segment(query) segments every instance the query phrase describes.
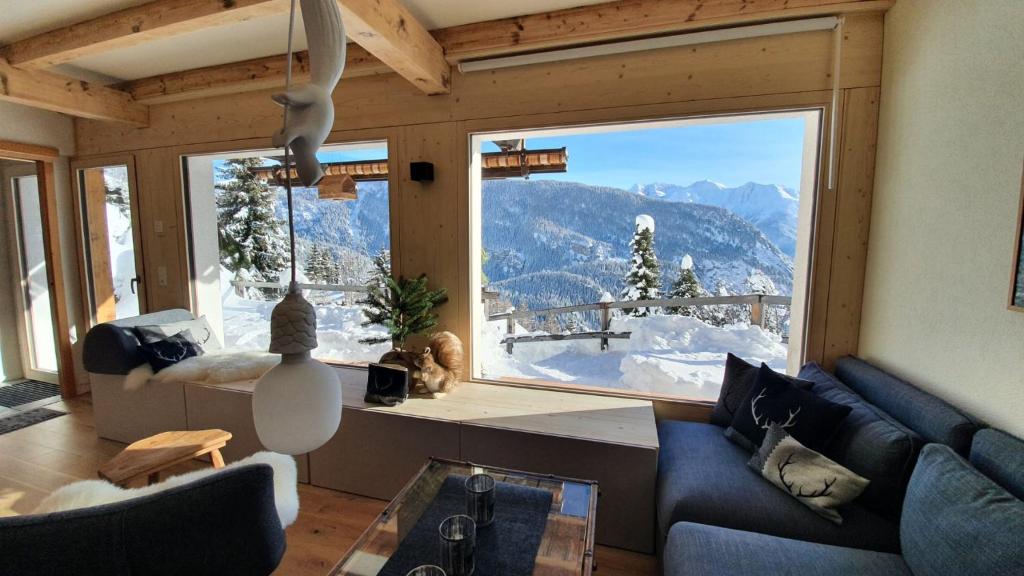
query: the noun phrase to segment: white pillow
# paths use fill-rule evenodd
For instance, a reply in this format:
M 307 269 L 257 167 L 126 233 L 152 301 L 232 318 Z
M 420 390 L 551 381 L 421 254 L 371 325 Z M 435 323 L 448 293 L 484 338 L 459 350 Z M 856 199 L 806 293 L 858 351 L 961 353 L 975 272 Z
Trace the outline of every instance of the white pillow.
M 282 527 L 286 528 L 296 520 L 299 509 L 299 500 L 297 490 L 297 470 L 295 462 L 291 456 L 268 452 L 259 452 L 220 469 L 208 468 L 170 477 L 157 484 L 139 488 L 122 488 L 102 480 L 87 480 L 75 482 L 59 488 L 40 503 L 32 514 L 42 514 L 88 507 L 123 501 L 149 495 L 192 482 L 228 469 L 253 464 L 269 464 L 273 469 L 275 503 Z

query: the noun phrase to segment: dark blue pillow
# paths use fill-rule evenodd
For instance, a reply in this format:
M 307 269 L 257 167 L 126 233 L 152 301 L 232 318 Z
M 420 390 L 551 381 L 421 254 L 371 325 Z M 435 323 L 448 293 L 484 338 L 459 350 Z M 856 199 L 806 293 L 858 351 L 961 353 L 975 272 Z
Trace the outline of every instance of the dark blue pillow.
M 754 385 L 759 368 L 734 355 L 729 353 L 726 360 L 723 380 L 718 401 L 713 409 L 710 419 L 710 423 L 724 427 L 730 426 L 735 415 L 747 394 Z M 791 381 L 796 387 L 808 390 L 813 387 L 814 383 L 784 375 L 780 375 Z
M 752 452 L 760 446 L 771 423 L 778 425 L 802 444 L 818 452 L 823 452 L 850 411 L 850 407 L 834 403 L 819 397 L 812 393 L 795 387 L 788 379 L 770 369 L 767 365 L 762 364 L 753 387 L 743 401 L 730 426 L 726 431 L 726 437 Z
M 815 383 L 813 392 L 822 398 L 850 407 L 851 411 L 840 427 L 824 455 L 871 481 L 858 500 L 870 509 L 892 519 L 898 519 L 902 500 L 919 452 L 924 443 L 919 435 L 900 423 L 880 409 L 869 403 L 816 363 L 809 363 L 801 369 L 799 376 Z
M 903 558 L 915 576 L 992 575 L 1024 575 L 1024 547 L 1020 544 L 1024 529 L 1024 503 L 975 469 L 948 446 L 928 443 L 922 450 L 908 487 L 900 524 L 900 539 Z
M 187 358 L 194 357 L 202 354 L 202 350 L 195 341 L 190 330 L 185 330 L 172 336 L 152 342 L 140 342 L 140 351 L 155 373 L 175 364 Z

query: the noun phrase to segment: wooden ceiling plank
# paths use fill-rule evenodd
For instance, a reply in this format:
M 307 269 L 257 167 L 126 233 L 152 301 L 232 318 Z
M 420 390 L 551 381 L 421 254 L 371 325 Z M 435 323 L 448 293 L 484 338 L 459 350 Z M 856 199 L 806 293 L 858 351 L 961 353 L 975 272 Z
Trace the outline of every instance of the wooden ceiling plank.
M 155 76 L 118 84 L 117 88 L 131 94 L 136 101 L 153 104 L 283 87 L 287 59 L 284 54 L 273 56 Z M 343 78 L 349 78 L 391 72 L 390 68 L 360 46 L 350 43 L 347 50 L 347 59 Z M 309 79 L 308 51 L 296 52 L 293 58 L 293 79 L 299 83 Z
M 65 63 L 82 57 L 159 39 L 263 16 L 287 12 L 289 5 L 288 0 L 156 0 L 146 4 L 125 9 L 14 42 L 0 50 L 9 63 L 20 68 L 39 69 Z
M 445 58 L 443 49 L 420 22 L 397 0 L 338 0 L 348 37 L 368 51 L 427 94 L 450 94 L 451 68 Z
M 895 0 L 760 0 L 754 3 L 747 0 L 619 0 L 613 2 L 457 26 L 434 31 L 433 35 L 444 48 L 448 62 L 455 63 L 469 59 L 485 58 L 574 46 L 686 32 L 701 29 L 759 23 L 779 20 L 872 11 L 884 11 L 893 5 Z
M 17 69 L 0 57 L 0 100 L 63 113 L 79 117 L 127 123 L 136 126 L 144 126 L 148 124 L 149 111 L 147 106 L 135 102 L 129 94 L 109 88 L 92 84 L 43 71 Z

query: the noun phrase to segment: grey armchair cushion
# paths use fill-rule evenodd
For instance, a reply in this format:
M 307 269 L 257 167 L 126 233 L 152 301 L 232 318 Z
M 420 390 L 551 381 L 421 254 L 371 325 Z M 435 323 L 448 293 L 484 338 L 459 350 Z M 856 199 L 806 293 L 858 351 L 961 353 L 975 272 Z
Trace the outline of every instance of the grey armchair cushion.
M 920 436 L 865 400 L 816 363 L 809 363 L 800 370 L 800 377 L 815 383 L 814 393 L 833 402 L 849 406 L 852 410 L 823 454 L 871 481 L 859 501 L 873 510 L 894 519 L 898 518 L 904 494 L 918 454 L 924 442 Z
M 941 399 L 918 388 L 856 357 L 848 356 L 837 360 L 835 374 L 846 385 L 870 403 L 884 411 L 920 435 L 925 441 L 945 444 L 962 456 L 967 456 L 973 435 L 979 429 L 979 423 L 964 413 Z
M 970 456 L 970 462 L 980 471 L 1019 499 L 1024 500 L 1024 441 L 999 430 L 993 429 L 985 429 L 980 431 L 974 436 Z
M 243 575 L 264 575 L 273 572 L 285 552 L 285 537 L 274 502 L 273 469 L 266 464 L 230 469 L 194 482 L 148 496 L 107 505 L 50 514 L 0 518 L 0 538 L 3 552 L 1 573 L 27 576 L 61 574 L 119 576 L 143 574 L 161 576 L 238 574 Z
M 171 309 L 163 311 L 117 320 L 96 325 L 86 334 L 83 346 L 83 359 L 85 368 L 88 372 L 100 374 L 125 375 L 137 366 L 147 362 L 139 349 L 139 341 L 134 330 L 135 326 L 169 323 L 195 319 L 192 313 L 183 309 Z
M 750 454 L 724 437 L 720 427 L 709 424 L 663 420 L 658 426 L 660 444 L 657 495 L 658 525 L 662 543 L 673 523 L 684 521 L 712 525 L 808 541 L 890 552 L 899 551 L 897 524 L 869 510 L 855 502 L 842 508 L 843 525 L 837 525 L 819 516 L 767 481 L 747 466 Z
M 907 491 L 900 528 L 903 555 L 915 576 L 948 576 L 968 574 L 1015 575 L 1024 574 L 1024 547 L 1020 544 L 1024 529 L 1024 503 L 978 471 L 946 445 L 928 444 L 922 451 Z
M 743 531 L 684 522 L 672 527 L 663 553 L 664 575 L 669 576 L 736 576 L 743 575 L 772 576 L 845 575 L 898 576 L 913 576 L 903 560 L 898 554 L 879 552 L 814 543 Z

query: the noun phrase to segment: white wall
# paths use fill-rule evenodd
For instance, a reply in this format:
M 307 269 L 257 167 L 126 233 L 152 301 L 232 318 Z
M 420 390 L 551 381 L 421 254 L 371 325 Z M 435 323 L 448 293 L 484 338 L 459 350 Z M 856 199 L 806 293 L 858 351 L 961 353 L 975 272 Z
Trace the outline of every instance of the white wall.
M 1020 0 L 988 0 L 982 4 L 951 0 L 901 0 L 886 14 L 879 140 L 865 291 L 859 354 L 991 423 L 1024 438 L 1024 313 L 1007 310 L 1024 148 L 1024 5 Z
M 80 280 L 75 242 L 74 215 L 68 159 L 75 153 L 74 129 L 72 118 L 63 115 L 0 101 L 0 139 L 18 142 L 48 146 L 57 148 L 62 156 L 55 162 L 55 183 L 61 244 L 61 252 L 66 294 L 71 322 L 72 340 L 82 319 Z M 87 375 L 81 365 L 81 342 L 75 342 L 75 371 L 81 389 L 87 380 Z M 0 284 L 0 306 L 14 306 L 13 294 L 8 283 L 7 287 Z M 6 331 L 12 327 L 5 324 L 4 316 L 0 316 L 0 330 Z M 13 249 L 5 244 L 5 250 Z

